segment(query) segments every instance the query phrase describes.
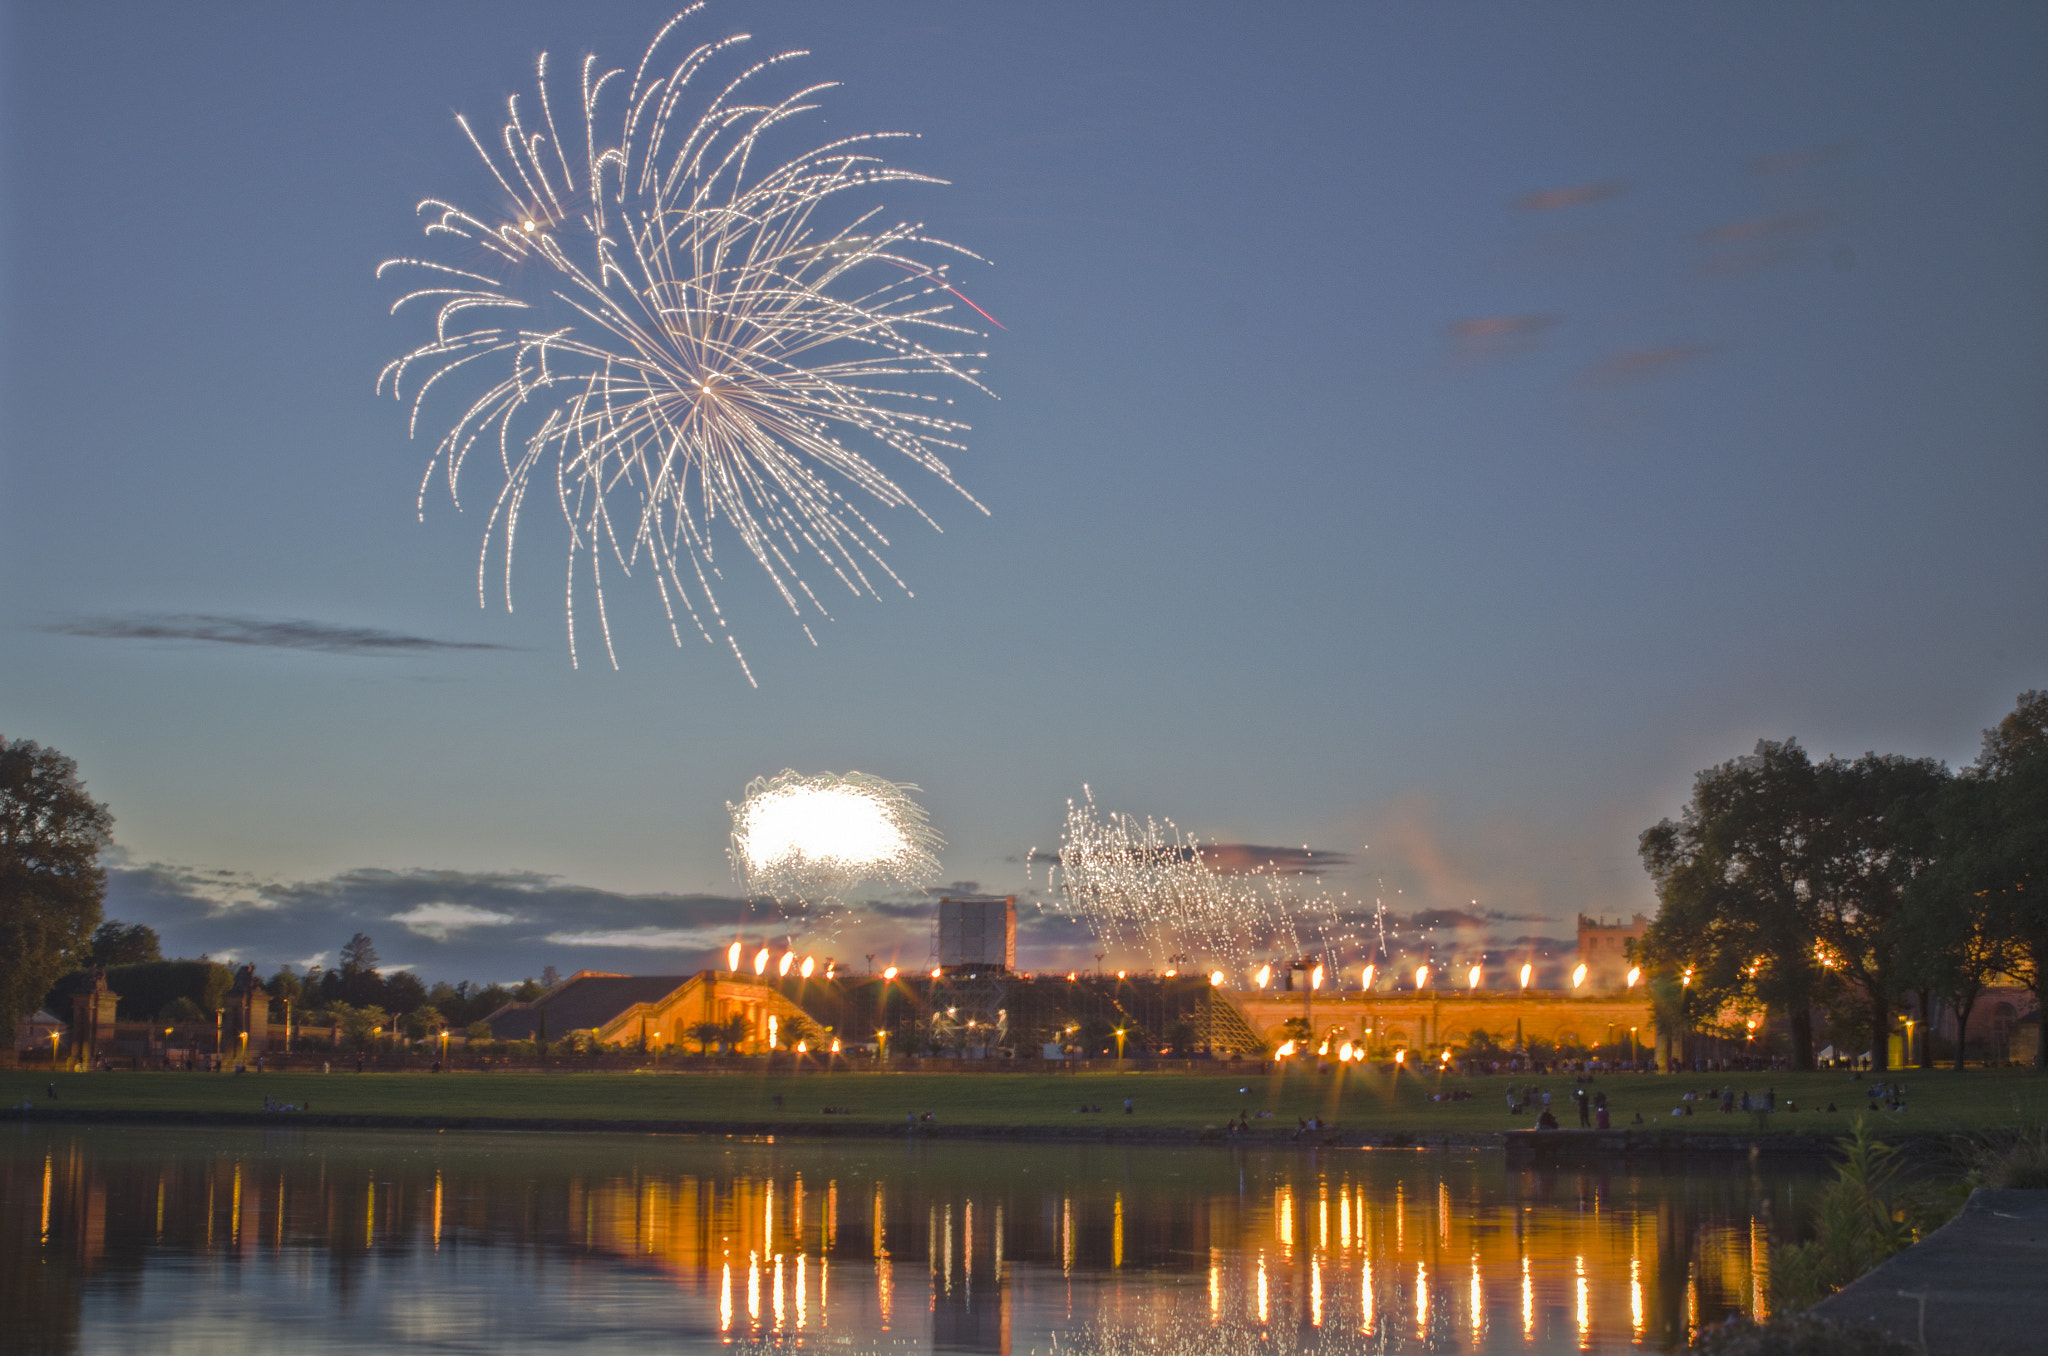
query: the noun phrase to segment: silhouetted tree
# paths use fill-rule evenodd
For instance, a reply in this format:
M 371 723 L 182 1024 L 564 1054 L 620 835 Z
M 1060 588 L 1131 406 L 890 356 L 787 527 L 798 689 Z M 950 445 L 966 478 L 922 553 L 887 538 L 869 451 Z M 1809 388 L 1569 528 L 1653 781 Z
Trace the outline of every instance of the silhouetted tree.
M 1873 754 L 1850 761 L 1830 758 L 1815 769 L 1816 813 L 1811 817 L 1805 899 L 1824 968 L 1834 969 L 1859 992 L 1875 1065 L 1886 1068 L 1893 1015 L 1907 985 L 1912 934 L 1906 902 L 1910 891 L 1934 863 L 1937 811 L 1950 774 L 1941 762 Z
M 128 925 L 110 919 L 101 923 L 93 933 L 89 943 L 90 958 L 93 963 L 109 967 L 117 965 L 157 961 L 162 959 L 159 936 L 155 930 L 143 924 Z
M 0 1023 L 33 1011 L 56 977 L 85 955 L 87 939 L 102 917 L 105 877 L 97 856 L 109 842 L 113 818 L 107 807 L 87 796 L 73 760 L 30 741 L 0 739 Z
M 358 931 L 341 950 L 337 986 L 340 999 L 354 1006 L 377 1003 L 383 996 L 383 984 L 377 968 L 379 959 L 371 937 Z
M 1677 820 L 1666 819 L 1642 834 L 1638 849 L 1660 900 L 1660 911 L 1645 933 L 1640 952 L 1649 967 L 1674 976 L 1690 972 L 1693 1012 L 1716 1013 L 1729 1003 L 1758 1003 L 1784 1014 L 1790 1027 L 1795 1067 L 1813 1068 L 1812 1006 L 1825 979 L 1815 948 L 1812 884 L 1815 845 L 1823 829 L 1815 769 L 1796 740 L 1758 742 L 1753 753 L 1698 773 L 1691 799 Z
M 2030 989 L 2040 1003 L 2048 983 L 2048 690 L 2022 692 L 2013 711 L 1985 733 L 1979 760 L 1959 777 L 1944 810 L 1945 852 L 1934 876 L 1944 890 L 1976 900 L 1984 912 L 1987 930 L 2004 942 L 2004 971 Z M 2036 1066 L 2048 1067 L 2048 1038 L 2037 1044 Z

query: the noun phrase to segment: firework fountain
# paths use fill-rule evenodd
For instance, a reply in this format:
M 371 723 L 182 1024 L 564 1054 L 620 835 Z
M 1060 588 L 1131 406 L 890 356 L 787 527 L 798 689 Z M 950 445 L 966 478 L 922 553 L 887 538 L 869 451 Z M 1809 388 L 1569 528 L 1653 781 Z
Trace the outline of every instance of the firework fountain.
M 889 541 L 857 501 L 929 517 L 868 452 L 899 458 L 968 498 L 943 458 L 962 449 L 951 399 L 926 389 L 931 378 L 979 389 L 980 328 L 959 322 L 956 301 L 987 321 L 932 256 L 977 257 L 870 208 L 832 226 L 821 211 L 856 190 L 943 181 L 885 164 L 876 152 L 898 133 L 842 136 L 784 162 L 769 153 L 770 135 L 815 108 L 823 83 L 763 97 L 755 89 L 800 51 L 712 75 L 747 39 L 742 35 L 692 45 L 677 38 L 697 4 L 664 26 L 631 74 L 584 60 L 579 80 L 552 90 L 543 53 L 534 105 L 513 98 L 495 145 L 457 118 L 496 183 L 495 201 L 473 210 L 434 198 L 420 204 L 426 233 L 449 257 L 389 259 L 377 271 L 417 280 L 392 308 L 432 310 L 433 336 L 383 369 L 377 388 L 411 404 L 410 432 L 418 436 L 430 392 L 473 384 L 430 456 L 418 504 L 438 471 L 455 497 L 469 456 L 482 445 L 503 472 L 478 552 L 479 605 L 496 546 L 510 610 L 513 547 L 528 489 L 552 490 L 569 527 L 566 624 L 574 663 L 579 569 L 595 600 L 607 657 L 617 665 L 605 603 L 606 572 L 651 574 L 674 642 L 683 640 L 678 608 L 708 643 L 722 639 L 753 683 L 720 603 L 716 538 L 731 534 L 797 619 L 831 616 L 803 572 L 822 569 L 854 596 L 880 597 L 879 578 L 909 593 L 879 552 Z
M 1081 801 L 1069 801 L 1057 861 L 1049 866 L 1046 884 L 1060 911 L 1084 921 L 1104 945 L 1140 950 L 1159 968 L 1173 964 L 1219 966 L 1232 975 L 1249 971 L 1260 956 L 1332 955 L 1356 945 L 1347 916 L 1348 899 L 1304 890 L 1299 877 L 1275 870 L 1235 873 L 1219 870 L 1202 843 L 1169 821 L 1100 811 L 1086 787 Z

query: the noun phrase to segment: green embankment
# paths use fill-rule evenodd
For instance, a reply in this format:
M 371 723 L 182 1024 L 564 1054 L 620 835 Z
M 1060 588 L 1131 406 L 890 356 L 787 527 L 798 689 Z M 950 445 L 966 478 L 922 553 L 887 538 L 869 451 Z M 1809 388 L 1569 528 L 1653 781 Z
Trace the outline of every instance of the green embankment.
M 260 1113 L 264 1100 L 308 1104 L 315 1115 L 585 1120 L 775 1126 L 779 1129 L 904 1125 L 906 1114 L 931 1113 L 937 1125 L 1187 1132 L 1219 1127 L 1245 1109 L 1255 1130 L 1278 1137 L 1312 1116 L 1351 1132 L 1467 1135 L 1533 1126 L 1533 1116 L 1510 1117 L 1506 1094 L 1519 1078 L 1438 1078 L 1354 1070 L 1321 1074 L 1292 1068 L 1283 1075 L 1096 1073 L 1073 1075 L 902 1073 L 767 1074 L 748 1071 L 710 1074 L 353 1074 L 57 1073 L 55 1103 L 47 1096 L 53 1075 L 32 1070 L 0 1072 L 0 1108 L 30 1103 L 55 1110 L 188 1113 Z M 1909 1071 L 1854 1080 L 1845 1074 L 1606 1075 L 1590 1086 L 1609 1095 L 1615 1128 L 1631 1128 L 1639 1112 L 1647 1129 L 1756 1134 L 1756 1116 L 1720 1113 L 1704 1096 L 1726 1085 L 1757 1095 L 1775 1089 L 1780 1112 L 1768 1120 L 1769 1131 L 1839 1136 L 1868 1105 L 1865 1092 L 1875 1077 L 1904 1081 L 1908 1111 L 1879 1113 L 1873 1124 L 1888 1138 L 2048 1122 L 2048 1080 L 2021 1070 Z M 1527 1080 L 1550 1091 L 1560 1124 L 1576 1127 L 1570 1076 Z M 1704 1095 L 1694 1116 L 1675 1120 L 1670 1113 L 1688 1087 Z M 1432 1102 L 1430 1092 L 1471 1091 L 1470 1100 Z M 1101 1107 L 1100 1113 L 1076 1114 L 1082 1105 Z M 824 1116 L 826 1105 L 852 1114 Z

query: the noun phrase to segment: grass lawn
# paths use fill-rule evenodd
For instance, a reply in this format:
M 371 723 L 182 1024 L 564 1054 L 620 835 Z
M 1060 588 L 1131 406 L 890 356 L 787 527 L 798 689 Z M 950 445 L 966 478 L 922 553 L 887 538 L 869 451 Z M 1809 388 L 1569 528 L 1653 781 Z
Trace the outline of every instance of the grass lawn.
M 308 1104 L 314 1113 L 466 1117 L 526 1117 L 801 1125 L 903 1124 L 906 1113 L 931 1113 L 939 1125 L 1201 1130 L 1248 1110 L 1264 1132 L 1292 1132 L 1299 1118 L 1318 1116 L 1346 1130 L 1374 1132 L 1482 1132 L 1531 1127 L 1533 1118 L 1507 1115 L 1509 1077 L 1433 1078 L 1355 1070 L 1322 1074 L 1292 1068 L 1282 1075 L 1092 1073 L 1075 1075 L 901 1073 L 767 1074 L 374 1073 L 354 1074 L 61 1073 L 54 1075 L 60 1108 L 260 1112 L 263 1099 Z M 1615 1127 L 1629 1127 L 1639 1111 L 1647 1128 L 1704 1133 L 1754 1133 L 1755 1117 L 1720 1113 L 1703 1100 L 1694 1116 L 1673 1122 L 1670 1112 L 1686 1089 L 1776 1090 L 1780 1111 L 1770 1129 L 1809 1134 L 1841 1134 L 1867 1105 L 1863 1083 L 1843 1073 L 1602 1076 L 1591 1087 L 1608 1093 Z M 2048 1123 L 2048 1080 L 2025 1070 L 1907 1071 L 1886 1075 L 1905 1082 L 1909 1111 L 1876 1117 L 1886 1134 L 1917 1134 Z M 0 1106 L 50 1105 L 48 1072 L 0 1071 Z M 1575 1126 L 1570 1076 L 1533 1079 L 1550 1093 L 1561 1124 Z M 1430 1102 L 1429 1092 L 1462 1089 L 1474 1094 L 1467 1102 Z M 826 1105 L 850 1109 L 851 1116 L 823 1116 Z M 1075 1114 L 1081 1105 L 1101 1106 L 1101 1114 Z

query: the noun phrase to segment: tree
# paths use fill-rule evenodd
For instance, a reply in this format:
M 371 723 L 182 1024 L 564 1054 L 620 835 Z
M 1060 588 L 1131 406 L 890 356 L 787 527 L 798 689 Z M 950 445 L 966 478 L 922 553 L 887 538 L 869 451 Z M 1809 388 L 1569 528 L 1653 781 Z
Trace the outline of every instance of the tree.
M 363 1005 L 376 1003 L 383 998 L 383 983 L 378 971 L 379 958 L 371 938 L 366 933 L 356 932 L 341 950 L 337 986 L 339 998 L 351 1005 Z
M 1966 771 L 1946 784 L 1935 813 L 1937 842 L 1934 866 L 1915 881 L 1907 897 L 1903 925 L 1911 940 L 1910 978 L 1925 995 L 1945 1002 L 1956 1017 L 1955 1066 L 1964 1068 L 1969 1021 L 1980 995 L 2000 976 L 2017 968 L 2011 939 L 2001 912 L 1988 892 L 1980 892 L 1973 874 L 1982 868 L 1976 844 L 1996 836 L 1992 784 Z M 1922 1001 L 1922 1021 L 1931 1019 L 1932 1004 Z
M 700 1021 L 687 1027 L 687 1035 L 698 1043 L 699 1054 L 707 1054 L 709 1046 L 713 1044 L 723 1044 L 726 1034 L 726 1027 L 724 1023 L 715 1021 Z
M 1850 762 L 1831 758 L 1814 770 L 1815 805 L 1806 857 L 1805 896 L 1821 965 L 1837 972 L 1857 989 L 1868 1021 L 1873 1063 L 1887 1068 L 1892 1015 L 1905 986 L 1911 934 L 1906 922 L 1908 892 L 1933 864 L 1936 840 L 1936 812 L 1950 775 L 1939 761 L 1870 754 Z
M 106 967 L 162 960 L 159 936 L 155 930 L 143 924 L 126 925 L 110 919 L 101 923 L 91 936 L 89 943 L 90 961 Z
M 304 985 L 300 977 L 289 964 L 285 964 L 267 980 L 265 986 L 272 1000 L 284 1007 L 299 1006 L 304 991 Z
M 87 939 L 102 917 L 105 883 L 98 853 L 109 844 L 113 818 L 107 807 L 87 796 L 73 760 L 30 741 L 0 739 L 0 1022 L 31 1012 L 54 980 L 85 953 Z
M 2013 711 L 1986 732 L 1979 760 L 1964 773 L 1952 808 L 1966 826 L 1956 837 L 1942 874 L 1953 887 L 1982 901 L 1992 928 L 2008 945 L 2007 973 L 2031 990 L 2039 1004 L 2048 985 L 2048 690 L 2022 692 Z M 2037 1043 L 2037 1067 L 2048 1067 L 2048 1039 Z
M 1825 979 L 1815 948 L 1812 884 L 1816 839 L 1822 830 L 1816 770 L 1796 740 L 1758 742 L 1753 753 L 1698 773 L 1692 797 L 1677 820 L 1665 819 L 1642 834 L 1638 849 L 1660 899 L 1660 910 L 1644 936 L 1640 953 L 1653 972 L 1691 977 L 1689 1011 L 1706 1013 L 1757 1005 L 1784 1014 L 1790 1027 L 1795 1067 L 1813 1068 L 1812 1006 Z
M 408 1011 L 402 1019 L 403 1027 L 408 1038 L 414 1041 L 429 1039 L 447 1026 L 443 1013 L 430 1004 L 422 1004 Z

